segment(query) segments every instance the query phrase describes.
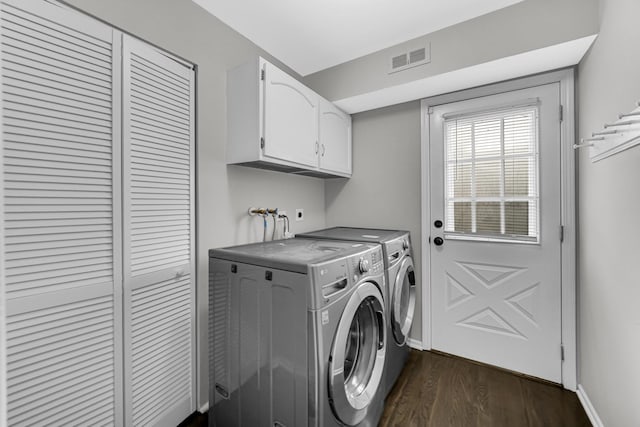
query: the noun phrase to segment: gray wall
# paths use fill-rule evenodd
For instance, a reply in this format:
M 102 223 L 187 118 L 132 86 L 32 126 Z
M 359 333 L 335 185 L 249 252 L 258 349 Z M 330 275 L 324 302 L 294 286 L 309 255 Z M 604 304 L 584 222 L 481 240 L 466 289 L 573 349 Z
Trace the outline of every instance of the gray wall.
M 594 164 L 590 162 L 587 150 L 579 150 L 579 259 L 579 380 L 605 425 L 619 427 L 640 426 L 640 188 L 640 145 Z M 640 99 L 640 31 L 638 24 L 640 4 L 637 0 L 601 0 L 601 24 L 599 37 L 579 67 L 579 131 L 581 138 L 602 129 L 603 124 L 616 119 L 618 113 L 631 110 Z
M 73 5 L 198 64 L 198 213 L 199 217 L 198 244 L 198 318 L 200 343 L 206 343 L 206 249 L 259 239 L 260 227 L 244 215 L 249 205 L 279 206 L 292 213 L 295 208 L 305 208 L 306 221 L 292 224 L 297 232 L 331 225 L 349 225 L 410 229 L 420 271 L 420 109 L 418 101 L 355 115 L 353 125 L 354 147 L 354 177 L 348 181 L 339 179 L 326 181 L 225 165 L 225 70 L 264 52 L 188 0 L 68 0 Z M 640 262 L 640 190 L 640 146 L 592 165 L 583 149 L 579 155 L 579 207 L 580 223 L 579 266 L 579 378 L 606 426 L 637 426 L 640 415 L 637 386 L 640 382 Z M 388 77 L 386 60 L 392 48 L 307 77 L 306 82 L 329 99 L 338 99 L 404 82 L 598 32 L 597 0 L 527 0 L 519 4 L 433 34 L 433 64 Z M 637 53 L 640 42 L 640 30 L 636 21 L 640 13 L 638 0 L 601 0 L 601 35 L 580 67 L 579 82 L 580 134 L 586 136 L 621 111 L 629 110 L 640 97 L 640 60 Z M 207 401 L 206 345 L 200 349 L 200 406 Z M 411 336 L 419 339 L 421 319 L 417 316 Z M 454 48 L 459 55 L 446 53 Z
M 305 77 L 304 82 L 329 99 L 334 101 L 488 62 L 494 60 L 596 34 L 598 29 L 597 0 L 526 0 L 514 5 L 432 33 L 414 40 L 394 46 Z M 425 45 L 426 41 L 431 43 L 431 63 L 393 74 L 387 74 L 391 57 Z
M 197 314 L 199 347 L 199 408 L 208 401 L 207 335 L 207 249 L 255 241 L 262 238 L 261 219 L 248 217 L 247 210 L 250 206 L 277 207 L 285 209 L 292 216 L 296 208 L 305 208 L 305 221 L 291 223 L 295 232 L 308 231 L 325 226 L 324 180 L 319 179 L 225 165 L 226 119 L 226 70 L 254 58 L 259 54 L 271 58 L 250 42 L 189 0 L 70 0 L 69 3 L 107 22 L 198 64 L 197 89 L 197 113 L 198 247 Z
M 353 115 L 353 177 L 348 180 L 327 180 L 325 193 L 327 226 L 345 225 L 349 226 L 403 229 L 411 232 L 416 277 L 421 278 L 421 252 L 420 241 L 421 237 L 420 182 L 420 102 L 416 101 Z M 421 295 L 418 289 L 416 312 L 410 337 L 421 340 Z

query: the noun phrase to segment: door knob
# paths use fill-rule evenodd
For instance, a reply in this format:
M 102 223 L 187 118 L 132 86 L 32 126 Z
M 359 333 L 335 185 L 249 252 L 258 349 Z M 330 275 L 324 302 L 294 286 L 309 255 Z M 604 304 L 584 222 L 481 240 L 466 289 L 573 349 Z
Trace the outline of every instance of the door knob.
M 442 237 L 436 237 L 434 240 L 434 244 L 437 246 L 439 246 L 443 245 L 444 241 Z

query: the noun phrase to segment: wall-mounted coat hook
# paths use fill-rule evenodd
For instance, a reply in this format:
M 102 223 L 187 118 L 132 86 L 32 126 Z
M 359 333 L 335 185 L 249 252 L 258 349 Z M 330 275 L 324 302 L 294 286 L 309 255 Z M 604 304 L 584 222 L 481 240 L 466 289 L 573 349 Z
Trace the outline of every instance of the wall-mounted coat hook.
M 604 140 L 604 137 L 593 137 L 591 138 L 582 138 L 580 142 L 580 144 L 574 144 L 572 148 L 576 149 L 588 147 L 593 147 L 595 143 L 591 141 L 600 141 Z
M 636 124 L 640 124 L 640 119 L 636 119 L 638 120 L 631 120 L 615 122 L 616 123 L 605 124 L 604 127 L 606 129 L 611 127 L 622 126 L 627 126 Z
M 573 148 L 591 147 L 590 154 L 591 160 L 595 162 L 617 153 L 621 152 L 636 145 L 640 144 L 640 100 L 635 105 L 634 109 L 626 113 L 622 113 L 618 114 L 618 120 L 613 122 L 604 124 L 603 129 L 597 132 L 592 132 L 592 138 L 586 138 L 582 139 L 580 144 L 575 144 Z
M 611 135 L 616 133 L 619 131 L 616 129 L 610 129 L 612 130 L 608 130 L 597 132 L 593 132 L 592 135 L 593 137 L 605 135 Z
M 618 115 L 619 119 L 630 117 L 640 116 L 640 111 L 635 111 L 627 113 L 622 113 Z

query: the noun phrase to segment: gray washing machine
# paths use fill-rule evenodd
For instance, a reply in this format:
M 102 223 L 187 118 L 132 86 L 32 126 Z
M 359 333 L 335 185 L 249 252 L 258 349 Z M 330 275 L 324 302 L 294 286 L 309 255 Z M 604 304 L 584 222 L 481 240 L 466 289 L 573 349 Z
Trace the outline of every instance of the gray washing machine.
M 387 288 L 385 299 L 388 316 L 387 329 L 388 340 L 387 349 L 387 358 L 384 379 L 385 396 L 389 393 L 406 363 L 409 351 L 407 340 L 413 319 L 415 306 L 415 287 L 416 283 L 412 256 L 410 235 L 409 231 L 342 227 L 335 227 L 313 232 L 298 234 L 297 237 L 321 239 L 336 241 L 358 241 L 381 244 L 383 248 Z
M 209 312 L 210 426 L 226 427 L 243 426 L 286 427 L 311 426 L 315 427 L 346 426 L 372 427 L 377 425 L 384 407 L 382 381 L 386 352 L 386 317 L 383 292 L 385 279 L 382 247 L 377 244 L 323 241 L 307 239 L 290 239 L 209 250 Z

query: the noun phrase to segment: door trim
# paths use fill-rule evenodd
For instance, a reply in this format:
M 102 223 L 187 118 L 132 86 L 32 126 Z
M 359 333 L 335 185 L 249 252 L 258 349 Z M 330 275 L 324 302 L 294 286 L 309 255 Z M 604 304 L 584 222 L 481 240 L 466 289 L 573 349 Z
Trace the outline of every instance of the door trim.
M 576 227 L 575 202 L 576 198 L 575 179 L 575 153 L 572 147 L 575 141 L 575 92 L 574 67 L 555 71 L 423 99 L 421 103 L 421 217 L 422 281 L 422 334 L 420 347 L 426 350 L 432 349 L 431 319 L 430 246 L 429 242 L 431 221 L 430 214 L 429 187 L 429 154 L 430 136 L 429 112 L 434 106 L 502 93 L 552 83 L 560 83 L 560 102 L 563 107 L 561 126 L 560 132 L 561 142 L 561 222 L 564 228 L 564 237 L 561 243 L 561 337 L 564 354 L 562 365 L 562 383 L 564 388 L 575 391 L 577 386 L 576 318 Z

